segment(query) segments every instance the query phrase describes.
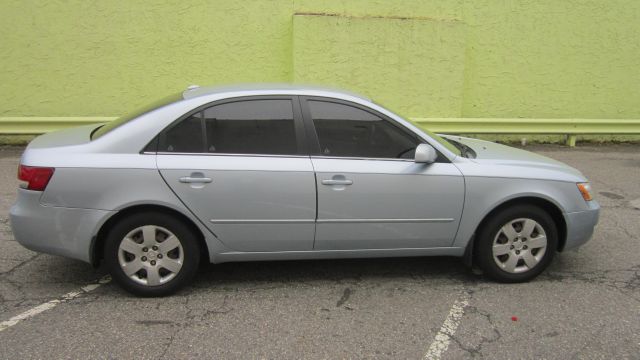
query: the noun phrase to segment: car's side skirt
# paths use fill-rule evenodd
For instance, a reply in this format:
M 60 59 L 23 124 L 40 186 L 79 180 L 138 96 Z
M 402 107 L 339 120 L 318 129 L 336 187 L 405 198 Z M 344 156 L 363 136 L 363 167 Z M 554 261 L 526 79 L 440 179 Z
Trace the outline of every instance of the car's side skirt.
M 322 250 L 300 251 L 262 252 L 226 252 L 212 255 L 211 263 L 250 261 L 285 260 L 331 259 L 358 258 L 408 257 L 427 256 L 449 256 L 460 257 L 464 255 L 465 248 L 455 247 L 439 247 L 437 248 L 412 248 L 390 249 L 371 249 L 349 250 Z
M 346 218 L 346 219 L 269 219 L 211 219 L 210 222 L 214 224 L 267 224 L 271 223 L 276 224 L 285 224 L 292 223 L 297 224 L 302 223 L 306 224 L 311 223 L 445 223 L 454 221 L 454 218 L 440 218 L 418 219 L 410 218 L 404 219 L 400 218 L 378 219 L 350 219 Z

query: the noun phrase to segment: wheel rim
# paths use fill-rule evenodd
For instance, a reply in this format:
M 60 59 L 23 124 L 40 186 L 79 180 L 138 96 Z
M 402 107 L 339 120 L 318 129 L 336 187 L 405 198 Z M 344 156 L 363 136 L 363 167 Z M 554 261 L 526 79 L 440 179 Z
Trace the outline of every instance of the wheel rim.
M 501 227 L 494 238 L 492 252 L 494 260 L 501 269 L 509 273 L 522 273 L 530 270 L 537 266 L 544 256 L 547 246 L 547 238 L 544 229 L 539 223 L 532 219 L 526 218 L 518 218 L 507 223 Z
M 182 267 L 184 258 L 184 252 L 180 240 L 173 233 L 166 229 L 155 225 L 145 225 L 130 231 L 120 242 L 118 253 L 119 264 L 124 273 L 135 282 L 147 286 L 158 286 L 167 283 L 177 275 Z

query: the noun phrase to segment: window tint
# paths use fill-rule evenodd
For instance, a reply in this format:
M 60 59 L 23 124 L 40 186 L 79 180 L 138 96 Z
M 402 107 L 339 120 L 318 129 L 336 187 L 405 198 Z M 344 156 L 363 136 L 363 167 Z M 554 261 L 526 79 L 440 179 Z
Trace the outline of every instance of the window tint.
M 206 109 L 204 113 L 207 135 L 207 152 L 257 154 L 297 154 L 297 149 L 292 104 L 290 100 L 255 100 L 222 104 Z
M 426 134 L 431 138 L 439 143 L 450 151 L 457 155 L 457 156 L 461 156 L 462 154 L 461 152 L 451 141 L 440 136 L 423 127 L 420 127 L 419 130 Z M 443 156 L 440 152 L 438 157 L 441 161 L 448 162 L 447 158 Z M 407 117 L 402 116 L 400 113 L 393 111 L 395 113 L 406 119 Z
M 196 152 L 250 154 L 273 154 L 278 155 L 297 154 L 297 148 L 292 104 L 291 100 L 247 100 L 212 106 L 183 121 L 187 123 L 179 129 L 173 130 L 179 127 L 182 123 L 167 132 L 165 140 L 160 142 L 160 151 L 181 152 Z M 203 141 L 202 132 L 203 128 L 206 135 Z
M 385 120 L 373 114 L 355 107 L 336 103 L 317 101 L 307 101 L 319 141 L 321 153 L 326 156 L 384 158 L 413 158 L 416 146 L 420 143 L 416 138 Z
M 201 113 L 197 113 L 183 120 L 171 128 L 167 130 L 163 136 L 161 136 L 161 151 L 190 153 L 195 153 L 202 152 L 204 148 L 204 145 L 202 133 Z

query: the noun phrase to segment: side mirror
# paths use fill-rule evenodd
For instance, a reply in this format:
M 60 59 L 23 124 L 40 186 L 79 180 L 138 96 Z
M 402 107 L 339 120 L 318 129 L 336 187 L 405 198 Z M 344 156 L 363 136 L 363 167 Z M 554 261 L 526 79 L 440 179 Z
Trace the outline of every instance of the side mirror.
M 428 144 L 422 143 L 417 146 L 415 151 L 415 155 L 414 159 L 415 163 L 421 163 L 430 164 L 435 162 L 437 158 L 437 152 L 432 146 Z

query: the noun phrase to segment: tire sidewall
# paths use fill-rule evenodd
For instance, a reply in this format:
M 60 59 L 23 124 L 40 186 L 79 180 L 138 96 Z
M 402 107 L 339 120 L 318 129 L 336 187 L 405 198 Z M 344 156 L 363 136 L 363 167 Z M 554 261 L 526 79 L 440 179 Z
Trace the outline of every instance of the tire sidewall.
M 554 257 L 558 243 L 558 233 L 556 225 L 554 221 L 548 213 L 539 207 L 531 205 L 518 205 L 504 209 L 498 212 L 489 219 L 478 232 L 477 255 L 476 259 L 484 273 L 496 281 L 511 283 L 528 281 L 536 277 L 548 267 Z M 492 249 L 494 239 L 500 228 L 509 222 L 519 218 L 529 218 L 534 220 L 542 226 L 546 234 L 547 240 L 547 247 L 545 253 L 540 261 L 534 268 L 522 273 L 510 273 L 503 270 L 494 262 Z
M 189 283 L 196 273 L 199 265 L 200 252 L 196 236 L 190 228 L 183 222 L 170 215 L 161 213 L 138 213 L 124 218 L 117 222 L 109 231 L 105 243 L 104 256 L 107 267 L 113 279 L 128 292 L 138 296 L 149 297 L 170 295 Z M 156 286 L 146 286 L 135 282 L 126 275 L 120 266 L 118 258 L 118 254 L 120 243 L 127 234 L 134 229 L 146 225 L 155 225 L 169 230 L 179 239 L 184 253 L 183 264 L 177 275 L 167 283 Z

